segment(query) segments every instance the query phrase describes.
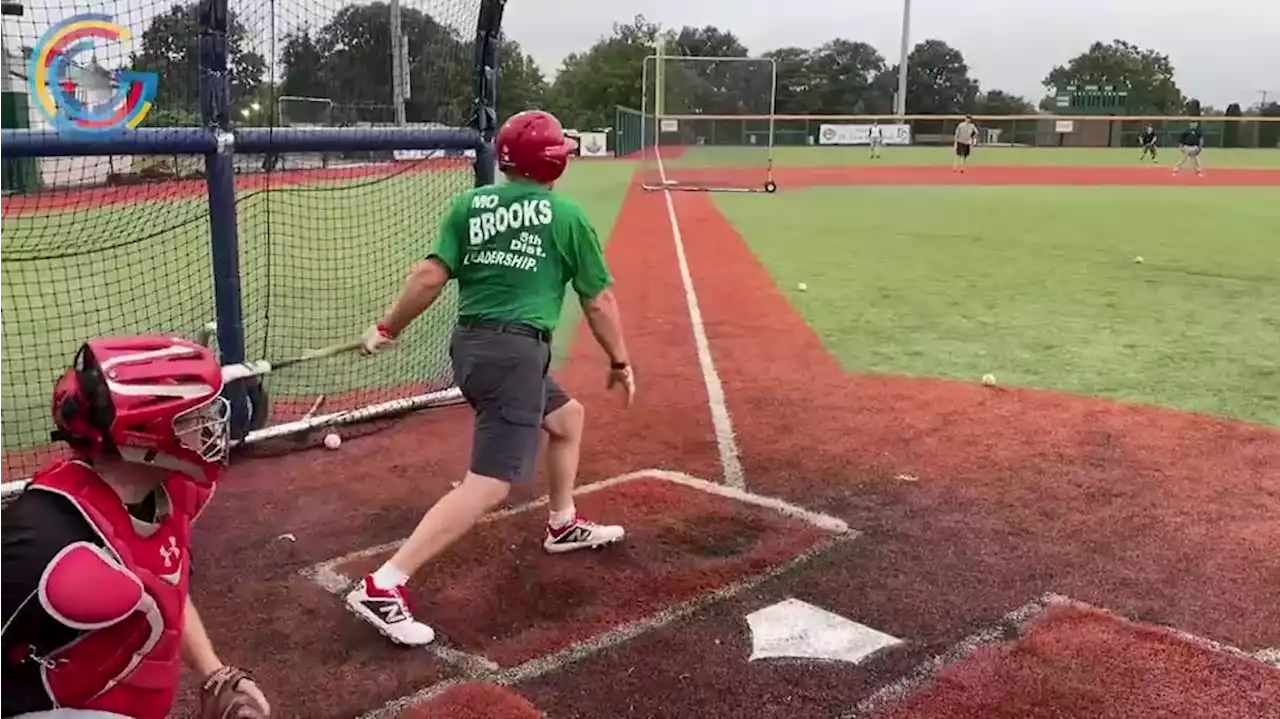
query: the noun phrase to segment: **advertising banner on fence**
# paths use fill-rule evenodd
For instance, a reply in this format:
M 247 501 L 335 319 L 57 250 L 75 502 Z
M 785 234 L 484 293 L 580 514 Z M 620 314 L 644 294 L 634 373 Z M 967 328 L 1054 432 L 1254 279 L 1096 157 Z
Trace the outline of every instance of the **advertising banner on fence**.
M 822 145 L 870 145 L 870 124 L 823 124 L 819 126 L 818 143 Z M 880 124 L 885 145 L 911 145 L 911 127 L 906 124 Z

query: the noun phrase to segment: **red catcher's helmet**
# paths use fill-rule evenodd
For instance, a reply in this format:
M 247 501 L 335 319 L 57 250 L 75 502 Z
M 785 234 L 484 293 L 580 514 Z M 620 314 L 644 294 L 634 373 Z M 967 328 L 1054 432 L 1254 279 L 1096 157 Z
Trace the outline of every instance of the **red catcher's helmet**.
M 522 177 L 543 184 L 551 184 L 562 175 L 567 165 L 569 156 L 577 146 L 577 142 L 566 136 L 560 121 L 552 114 L 538 110 L 527 110 L 512 116 L 499 129 L 496 136 L 496 149 L 499 167 L 505 174 Z
M 181 338 L 151 335 L 92 339 L 79 349 L 74 364 L 55 385 L 53 399 L 54 439 L 66 440 L 79 453 L 92 457 L 113 449 L 126 461 L 172 469 L 202 481 L 211 481 L 218 474 L 215 466 L 226 462 L 229 441 L 229 404 L 220 394 L 223 386 L 222 369 L 211 349 Z

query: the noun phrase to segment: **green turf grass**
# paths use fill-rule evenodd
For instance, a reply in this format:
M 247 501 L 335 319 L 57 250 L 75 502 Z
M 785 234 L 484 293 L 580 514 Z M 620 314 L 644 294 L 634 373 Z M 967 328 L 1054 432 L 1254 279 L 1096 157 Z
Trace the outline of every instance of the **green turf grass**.
M 807 147 L 781 146 L 772 148 L 775 166 L 824 166 L 873 165 L 950 166 L 955 156 L 950 146 L 932 147 L 921 146 L 885 147 L 880 160 L 870 160 L 868 147 L 843 146 Z M 1138 162 L 1140 148 L 1018 148 L 977 146 L 969 160 L 969 165 L 1133 166 L 1152 165 Z M 663 160 L 671 166 L 764 168 L 769 153 L 762 147 L 725 146 L 721 147 L 688 147 L 681 158 Z M 1205 170 L 1229 168 L 1263 168 L 1280 169 L 1280 149 L 1207 148 L 1200 157 Z M 1182 156 L 1175 149 L 1162 148 L 1158 164 L 1172 168 Z
M 1276 188 L 921 188 L 819 188 L 765 196 L 716 196 L 719 205 L 828 346 L 850 370 L 927 375 L 975 381 L 990 371 L 1003 384 L 1049 388 L 1163 405 L 1280 425 L 1280 254 L 1277 250 L 1280 204 Z

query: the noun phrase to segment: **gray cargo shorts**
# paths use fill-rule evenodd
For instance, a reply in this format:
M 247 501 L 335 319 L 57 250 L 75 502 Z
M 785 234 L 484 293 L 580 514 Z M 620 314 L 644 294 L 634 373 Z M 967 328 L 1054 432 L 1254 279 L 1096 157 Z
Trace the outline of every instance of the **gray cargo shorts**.
M 550 362 L 550 335 L 525 325 L 495 322 L 461 320 L 451 339 L 450 353 L 455 379 L 464 397 L 476 414 L 470 469 L 473 473 L 512 482 L 518 482 L 533 477 L 543 418 L 566 404 L 571 397 L 547 374 Z

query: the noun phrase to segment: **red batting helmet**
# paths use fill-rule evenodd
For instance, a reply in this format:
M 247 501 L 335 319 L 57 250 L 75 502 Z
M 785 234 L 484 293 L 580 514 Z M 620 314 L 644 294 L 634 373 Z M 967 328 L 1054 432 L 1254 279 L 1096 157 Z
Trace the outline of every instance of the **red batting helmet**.
M 570 153 L 577 147 L 576 141 L 565 136 L 561 122 L 552 114 L 538 110 L 527 110 L 512 116 L 499 129 L 496 136 L 496 148 L 499 167 L 505 174 L 519 176 L 543 184 L 551 184 L 562 175 L 567 165 Z
M 226 461 L 229 444 L 229 405 L 220 395 L 223 385 L 221 365 L 210 349 L 180 338 L 153 335 L 91 339 L 80 348 L 72 366 L 55 385 L 53 400 L 54 438 L 66 441 L 80 453 L 92 457 L 113 449 L 126 461 L 163 467 L 185 473 L 200 481 L 211 480 L 218 474 L 215 466 Z

